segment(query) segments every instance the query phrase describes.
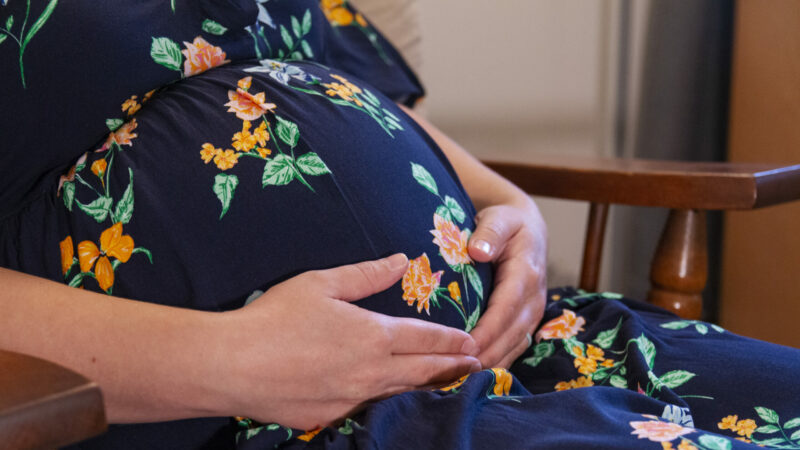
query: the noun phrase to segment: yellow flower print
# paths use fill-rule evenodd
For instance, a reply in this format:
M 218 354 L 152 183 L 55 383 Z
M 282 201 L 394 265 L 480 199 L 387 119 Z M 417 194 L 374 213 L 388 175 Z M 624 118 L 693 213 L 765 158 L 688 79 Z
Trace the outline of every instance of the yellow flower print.
M 205 143 L 202 145 L 202 149 L 200 153 L 202 160 L 207 164 L 213 160 L 215 156 L 222 152 L 222 150 L 213 146 L 209 143 Z
M 571 380 L 567 382 L 565 381 L 560 382 L 555 385 L 555 390 L 560 391 L 571 389 L 586 387 L 594 386 L 593 380 L 589 377 L 581 376 L 576 379 Z
M 669 422 L 665 422 L 657 420 L 651 420 L 649 421 L 633 421 L 629 423 L 634 430 L 631 434 L 637 435 L 639 439 L 648 439 L 654 442 L 661 442 L 672 441 L 685 434 L 692 433 L 695 429 L 683 427 L 677 424 Z
M 437 390 L 446 391 L 451 391 L 459 387 L 466 381 L 469 376 L 469 374 L 463 376 L 454 382 L 450 384 L 440 388 Z
M 74 252 L 73 241 L 71 236 L 67 236 L 64 240 L 59 243 L 60 248 L 62 271 L 65 276 L 68 273 L 73 264 Z
M 420 257 L 410 260 L 408 268 L 402 279 L 403 299 L 406 300 L 409 306 L 413 306 L 414 302 L 417 301 L 417 310 L 420 314 L 424 309 L 429 316 L 430 298 L 439 286 L 443 271 L 432 273 L 429 259 L 424 252 Z
M 698 450 L 696 446 L 692 445 L 691 442 L 690 442 L 686 440 L 682 440 L 680 444 L 678 445 L 677 449 L 680 450 Z
M 597 361 L 602 361 L 604 358 L 604 352 L 602 349 L 590 344 L 587 345 L 586 355 L 587 357 Z
M 605 359 L 599 364 L 602 366 L 608 368 L 613 367 L 614 363 L 614 361 L 610 359 Z
M 367 27 L 368 25 L 367 21 L 366 20 L 362 14 L 358 13 L 356 13 L 355 17 L 356 21 L 359 25 L 363 27 Z
M 123 112 L 127 112 L 129 116 L 134 114 L 142 107 L 137 101 L 137 96 L 133 95 L 122 104 L 121 108 Z
M 722 419 L 718 424 L 718 428 L 722 430 L 729 429 L 736 432 L 736 423 L 738 419 L 738 415 L 729 415 Z
M 343 77 L 338 75 L 333 74 L 330 76 L 342 82 L 340 83 L 336 82 L 330 83 L 320 83 L 327 88 L 326 94 L 332 97 L 336 97 L 337 96 L 346 101 L 355 103 L 359 107 L 363 106 L 363 103 L 354 95 L 362 93 L 362 90 Z
M 578 332 L 583 331 L 583 325 L 586 323 L 584 318 L 576 315 L 572 310 L 564 309 L 562 315 L 549 321 L 544 325 L 540 329 L 536 334 L 536 343 L 542 340 L 555 339 L 566 339 L 575 336 Z
M 323 12 L 330 23 L 335 26 L 348 26 L 353 22 L 354 16 L 345 6 L 343 0 L 321 0 L 320 5 Z
M 744 437 L 750 438 L 757 427 L 756 422 L 751 419 L 745 419 L 737 422 L 735 431 L 741 436 L 746 436 Z
M 262 147 L 266 145 L 266 142 L 270 139 L 268 129 L 267 131 L 268 124 L 266 120 L 265 120 L 254 130 L 253 134 L 257 140 L 258 144 Z
M 495 385 L 493 389 L 494 395 L 499 396 L 508 395 L 510 391 L 511 386 L 513 382 L 513 378 L 511 374 L 506 369 L 500 368 L 493 368 L 491 369 L 495 376 Z
M 313 430 L 307 431 L 307 432 L 303 434 L 298 436 L 297 439 L 307 442 L 308 442 L 314 438 L 315 436 L 321 432 L 323 428 L 320 427 Z
M 218 152 L 214 157 L 214 161 L 218 168 L 224 171 L 232 168 L 238 163 L 238 159 L 241 154 L 235 153 L 233 150 L 228 149 Z
M 255 147 L 258 140 L 249 130 L 251 127 L 251 121 L 245 120 L 242 125 L 242 131 L 234 134 L 232 138 L 232 145 L 237 151 L 248 152 L 254 147 Z
M 361 94 L 363 91 L 357 86 L 348 81 L 347 79 L 342 76 L 335 74 L 331 74 L 330 76 L 335 79 L 342 83 L 345 87 L 353 93 L 356 94 Z
M 460 304 L 461 302 L 461 293 L 459 284 L 455 281 L 452 282 L 447 285 L 447 288 L 452 299 L 454 300 Z
M 434 213 L 433 218 L 435 229 L 430 231 L 434 238 L 433 242 L 439 247 L 441 255 L 446 262 L 450 265 L 470 264 L 472 261 L 469 255 L 467 246 L 469 237 L 468 230 L 461 230 L 451 221 L 444 218 L 439 215 Z
M 114 272 L 109 257 L 113 257 L 123 263 L 128 261 L 134 249 L 134 242 L 131 236 L 122 234 L 122 224 L 118 222 L 101 233 L 100 240 L 100 249 L 92 241 L 83 241 L 78 244 L 78 255 L 81 272 L 89 272 L 94 264 L 94 274 L 101 288 L 106 292 L 114 283 Z
M 180 52 L 185 56 L 184 67 L 184 75 L 189 76 L 196 75 L 214 67 L 231 62 L 226 59 L 226 53 L 219 47 L 213 46 L 202 38 L 198 36 L 194 39 L 192 43 L 184 42 L 185 49 Z
M 144 94 L 142 101 L 143 103 L 148 101 L 152 96 L 155 93 L 156 89 L 154 89 Z
M 579 373 L 586 375 L 590 375 L 597 371 L 597 361 L 593 359 L 580 356 L 574 359 L 574 365 L 578 370 Z
M 662 448 L 662 450 L 674 450 L 674 448 L 671 443 L 672 442 L 661 442 Z
M 257 147 L 259 148 L 256 148 L 256 152 L 258 153 L 261 158 L 265 158 L 272 153 L 269 149 L 261 147 Z
M 98 178 L 102 178 L 105 172 L 107 167 L 107 163 L 105 159 L 100 159 L 96 161 L 91 165 L 91 170 Z

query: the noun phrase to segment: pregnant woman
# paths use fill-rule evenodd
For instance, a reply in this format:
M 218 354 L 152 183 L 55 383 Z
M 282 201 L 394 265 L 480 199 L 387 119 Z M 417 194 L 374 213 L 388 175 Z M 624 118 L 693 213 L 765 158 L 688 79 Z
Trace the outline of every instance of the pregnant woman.
M 682 320 L 650 306 L 606 293 L 595 294 L 566 289 L 545 292 L 546 232 L 537 208 L 523 192 L 487 169 L 409 109 L 424 92 L 394 48 L 344 0 L 175 0 L 109 1 L 6 0 L 0 7 L 0 146 L 0 303 L 0 347 L 50 359 L 88 375 L 102 386 L 111 427 L 107 434 L 78 446 L 95 448 L 272 448 L 276 446 L 495 448 L 729 448 L 761 444 L 800 449 L 799 352 L 738 337 L 714 325 Z

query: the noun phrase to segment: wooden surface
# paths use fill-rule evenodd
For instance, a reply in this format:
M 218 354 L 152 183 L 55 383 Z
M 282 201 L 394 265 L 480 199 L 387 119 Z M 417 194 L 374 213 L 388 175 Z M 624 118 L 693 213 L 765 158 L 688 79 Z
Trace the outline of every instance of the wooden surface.
M 732 209 L 752 209 L 800 198 L 800 165 L 741 163 L 706 163 L 598 158 L 594 157 L 574 158 L 552 156 L 537 158 L 537 162 L 523 164 L 510 162 L 484 161 L 489 166 L 531 194 L 601 203 L 664 207 L 677 209 L 727 210 Z
M 598 283 L 601 264 L 604 240 L 609 208 L 609 204 L 603 204 L 591 203 L 590 208 L 587 226 L 586 233 L 580 278 L 578 287 L 587 291 L 596 291 Z
M 705 212 L 693 210 L 671 210 L 651 265 L 651 279 L 652 287 L 648 294 L 648 301 L 656 305 L 674 312 L 684 318 L 696 320 L 701 318 L 703 308 L 702 293 L 706 285 L 708 274 L 708 264 L 706 230 Z
M 0 350 L 0 447 L 18 449 L 59 447 L 91 437 L 105 431 L 106 425 L 102 396 L 97 385 L 69 370 L 46 361 L 20 354 Z
M 742 0 L 737 3 L 729 142 L 729 159 L 738 162 L 763 161 L 775 163 L 800 163 L 800 2 L 793 0 Z M 800 204 L 794 204 L 747 213 L 725 213 L 720 318 L 721 325 L 735 332 L 800 348 L 800 278 L 797 273 L 800 268 Z

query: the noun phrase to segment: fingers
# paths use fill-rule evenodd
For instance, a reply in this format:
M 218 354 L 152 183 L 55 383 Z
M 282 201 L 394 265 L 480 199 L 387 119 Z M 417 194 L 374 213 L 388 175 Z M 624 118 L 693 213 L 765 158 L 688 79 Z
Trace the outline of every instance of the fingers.
M 401 279 L 408 266 L 408 258 L 402 252 L 386 258 L 349 265 L 342 266 L 331 269 L 311 272 L 312 276 L 320 277 L 326 289 L 325 293 L 331 297 L 346 301 L 356 301 L 385 290 Z
M 521 225 L 521 220 L 518 214 L 510 214 L 507 207 L 500 206 L 483 209 L 476 218 L 477 222 L 476 229 L 469 240 L 468 247 L 469 254 L 472 259 L 481 262 L 488 262 L 493 260 L 498 255 L 502 253 L 506 243 L 517 231 Z
M 472 336 L 465 332 L 457 329 L 415 319 L 394 319 L 389 329 L 390 337 L 390 347 L 393 354 L 458 354 L 474 356 L 478 354 L 478 348 Z
M 482 366 L 479 360 L 474 357 L 461 355 L 394 355 L 390 365 L 392 374 L 388 383 L 388 391 L 403 390 L 410 386 L 417 388 L 451 381 L 469 373 L 480 371 Z
M 528 349 L 530 345 L 526 335 L 521 342 L 516 346 L 504 357 L 500 361 L 495 367 L 500 367 L 508 369 L 514 361 Z

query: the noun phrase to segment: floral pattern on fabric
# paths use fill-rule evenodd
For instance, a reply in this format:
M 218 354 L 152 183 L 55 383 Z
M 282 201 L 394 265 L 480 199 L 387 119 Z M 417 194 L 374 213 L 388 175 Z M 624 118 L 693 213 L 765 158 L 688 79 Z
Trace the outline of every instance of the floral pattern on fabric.
M 72 237 L 68 236 L 60 242 L 61 265 L 64 277 L 72 287 L 83 287 L 86 278 L 94 278 L 102 291 L 112 295 L 116 271 L 120 265 L 127 263 L 133 254 L 142 253 L 152 263 L 152 254 L 147 248 L 135 246 L 132 236 L 123 233 L 123 226 L 132 220 L 134 211 L 134 174 L 132 169 L 128 168 L 128 185 L 116 202 L 111 189 L 110 170 L 118 153 L 123 151 L 123 146 L 133 146 L 133 140 L 139 136 L 134 131 L 138 126 L 135 116 L 125 123 L 120 119 L 109 119 L 105 122 L 109 128 L 109 134 L 103 145 L 94 152 L 103 156 L 91 163 L 86 174 L 88 153 L 81 156 L 68 173 L 60 178 L 57 193 L 63 197 L 64 206 L 72 213 L 75 206 L 98 223 L 111 222 L 110 226 L 101 233 L 97 244 L 90 240 L 81 241 L 77 246 L 77 258 L 74 250 Z M 76 198 L 76 182 L 91 191 L 96 197 L 90 202 L 84 203 Z M 136 95 L 122 103 L 122 111 L 132 116 L 142 107 L 136 100 Z M 152 91 L 144 95 L 144 102 L 152 96 Z M 75 266 L 80 270 L 69 278 Z
M 463 223 L 466 218 L 466 213 L 456 200 L 449 196 L 441 197 L 437 184 L 430 172 L 422 166 L 411 162 L 412 176 L 421 186 L 438 197 L 442 203 L 433 214 L 434 229 L 429 232 L 434 236 L 433 242 L 439 247 L 439 254 L 452 272 L 461 274 L 461 280 L 464 285 L 463 292 L 457 281 L 452 281 L 445 287 L 440 287 L 444 270 L 432 272 L 429 257 L 424 253 L 411 261 L 402 281 L 403 297 L 411 307 L 416 300 L 418 313 L 424 310 L 430 315 L 429 307 L 431 302 L 436 308 L 441 308 L 440 300 L 447 302 L 457 310 L 464 321 L 467 333 L 474 328 L 480 316 L 480 301 L 483 297 L 483 285 L 472 260 L 468 255 L 467 244 L 471 233 L 469 229 L 462 230 L 453 222 Z M 478 297 L 473 308 L 469 296 L 470 286 Z M 462 291 L 465 297 L 462 302 Z
M 181 50 L 178 44 L 170 38 L 164 37 L 153 37 L 150 50 L 150 57 L 157 63 L 171 70 L 180 72 L 181 78 L 197 75 L 210 69 L 231 62 L 226 58 L 226 54 L 221 48 L 211 44 L 198 35 L 190 42 L 183 42 L 185 48 Z
M 295 151 L 300 140 L 300 130 L 297 124 L 276 114 L 277 105 L 266 101 L 265 92 L 251 93 L 252 77 L 248 76 L 238 81 L 236 90 L 228 91 L 229 102 L 224 105 L 229 107 L 228 112 L 234 113 L 242 122 L 242 129 L 234 133 L 231 140 L 235 150 L 218 148 L 211 143 L 203 143 L 200 158 L 206 165 L 213 161 L 221 173 L 216 175 L 212 190 L 222 204 L 219 220 L 223 218 L 230 208 L 239 180 L 237 175 L 224 173 L 237 165 L 241 156 L 264 161 L 262 187 L 273 186 L 283 186 L 297 180 L 314 193 L 314 189 L 304 176 L 319 176 L 332 173 L 315 152 L 307 152 L 297 157 Z M 266 147 L 268 141 L 275 147 L 276 154 Z M 261 121 L 251 133 L 252 121 Z M 275 127 L 269 120 L 267 114 L 271 114 L 274 119 Z
M 365 17 L 361 14 L 352 10 L 347 0 L 320 0 L 320 7 L 331 25 L 335 27 L 355 27 L 359 29 L 372 44 L 376 51 L 384 62 L 389 65 L 394 63 L 388 56 L 383 48 L 377 39 L 376 33 L 371 28 Z
M 15 42 L 19 48 L 18 55 L 19 72 L 21 81 L 23 88 L 27 88 L 25 75 L 23 58 L 26 49 L 32 39 L 47 22 L 55 9 L 57 5 L 57 0 L 50 0 L 47 5 L 35 21 L 30 22 L 31 0 L 26 0 L 25 16 L 16 18 L 11 14 L 0 20 L 0 45 L 7 41 L 10 36 L 11 42 Z M 3 7 L 8 0 L 3 0 Z
M 795 417 L 782 423 L 779 414 L 774 410 L 762 406 L 758 406 L 753 409 L 764 424 L 759 426 L 756 420 L 750 418 L 740 419 L 738 415 L 730 415 L 721 419 L 717 426 L 721 430 L 727 430 L 738 435 L 736 439 L 774 448 L 793 449 L 800 449 L 800 417 Z

